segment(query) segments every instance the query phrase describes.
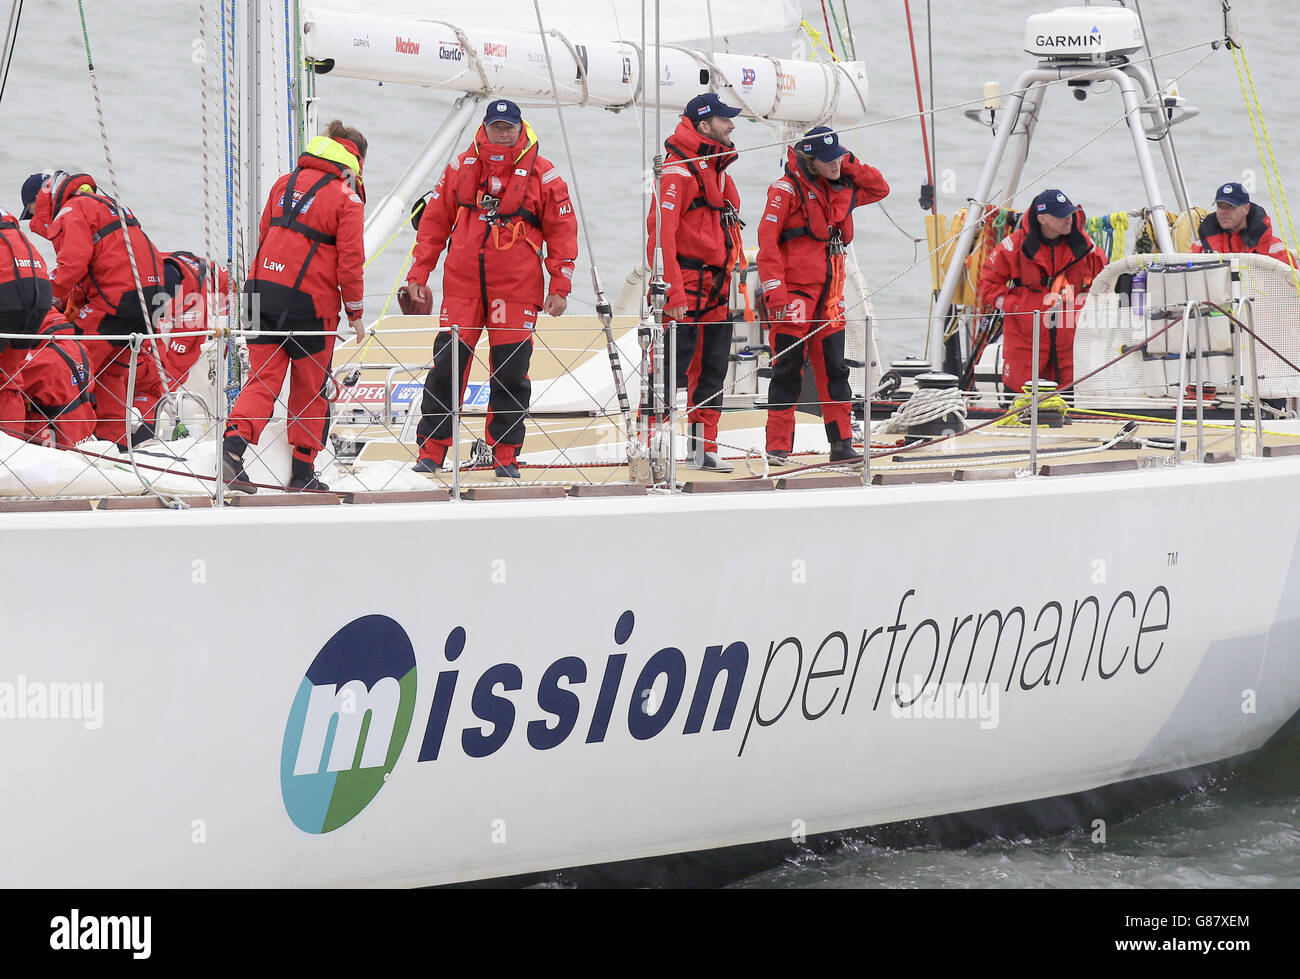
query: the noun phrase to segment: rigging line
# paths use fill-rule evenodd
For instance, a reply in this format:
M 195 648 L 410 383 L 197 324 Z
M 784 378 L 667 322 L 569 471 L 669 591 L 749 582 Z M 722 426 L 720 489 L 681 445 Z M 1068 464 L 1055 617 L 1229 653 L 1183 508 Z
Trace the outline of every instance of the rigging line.
M 984 96 L 928 109 L 923 112 L 913 112 L 843 127 L 833 130 L 840 135 L 898 122 L 903 122 L 923 116 L 984 105 Z M 1069 76 L 1031 84 L 1023 88 L 1003 92 L 1004 97 L 1025 94 L 1037 87 L 1045 88 L 1066 83 L 1071 80 Z M 797 136 L 786 140 L 735 148 L 738 154 L 781 147 L 788 147 L 803 137 Z M 1216 40 L 1202 41 L 1163 53 L 1162 58 L 1208 46 L 1212 49 L 1211 54 L 1223 42 Z M 1206 55 L 1175 77 L 1175 81 L 1202 63 L 1211 55 Z M 1131 60 L 1131 65 L 1149 62 L 1151 58 Z M 707 158 L 697 157 L 678 162 L 696 162 Z
M 97 78 L 93 62 L 85 17 L 83 0 L 77 0 L 89 75 L 91 80 L 98 121 L 113 197 L 117 206 L 118 216 L 142 316 L 145 320 L 146 334 L 153 336 L 151 311 L 145 297 L 140 274 L 127 220 L 128 212 L 122 201 L 113 164 Z M 172 394 L 173 383 L 163 364 L 155 344 L 150 343 L 149 348 L 166 394 Z M 129 446 L 131 440 L 128 435 L 127 441 Z
M 851 60 L 856 60 L 856 38 L 853 31 L 848 13 L 847 0 L 841 0 L 841 7 L 848 32 L 848 42 L 850 46 L 849 56 Z
M 933 43 L 931 7 L 931 0 L 926 0 L 927 30 L 927 52 L 929 83 L 929 92 L 932 106 L 935 100 Z M 930 117 L 930 140 L 934 172 L 938 173 L 936 122 L 938 117 L 932 113 Z M 936 189 L 936 207 L 935 212 L 937 215 L 937 186 Z
M 597 302 L 597 311 L 601 320 L 616 389 L 625 421 L 627 434 L 631 438 L 633 424 L 619 357 L 611 325 L 612 311 L 603 294 L 595 253 L 591 244 L 589 229 L 585 219 L 586 213 L 582 203 L 579 177 L 576 169 L 554 75 L 554 68 L 540 11 L 539 0 L 534 0 L 533 4 L 546 61 L 566 155 L 573 182 L 573 199 L 578 223 L 582 229 L 592 267 L 593 288 Z M 585 80 L 585 68 L 575 59 L 576 64 L 581 68 Z
M 1293 243 L 1300 245 L 1282 184 L 1280 170 L 1277 165 L 1267 128 L 1264 122 L 1262 109 L 1244 49 L 1235 42 L 1232 48 L 1238 75 L 1240 81 L 1243 65 L 1250 88 L 1251 97 L 1245 96 L 1245 82 L 1242 82 L 1242 88 L 1262 165 L 1264 166 L 1272 204 L 1278 217 L 1279 235 L 1285 247 L 1289 250 Z M 1300 273 L 1292 265 L 1292 279 L 1300 293 Z M 1260 132 L 1268 149 L 1268 158 L 1272 165 L 1272 170 L 1264 158 L 1264 149 L 1260 142 Z M 1282 207 L 1279 212 L 1277 199 L 1280 195 Z M 1274 191 L 1274 173 L 1276 173 L 1277 187 Z M 1286 232 L 1289 226 L 1290 232 L 1289 238 Z
M 934 178 L 926 126 L 925 112 L 910 8 L 910 0 L 904 0 L 904 5 L 909 37 L 909 43 L 914 71 L 915 85 L 926 170 L 926 183 L 931 189 L 929 202 L 931 213 L 937 216 L 937 210 L 933 195 Z M 923 189 L 922 200 L 923 210 L 926 196 Z
M 829 20 L 827 16 L 826 4 L 826 0 L 821 0 L 821 7 L 827 34 L 827 38 L 832 55 L 835 56 L 834 43 L 834 39 L 831 35 L 831 29 Z
M 835 30 L 840 39 L 841 45 L 841 49 L 844 53 L 845 57 L 849 57 L 848 47 L 843 29 L 840 24 L 838 15 L 835 11 L 834 0 L 831 0 L 830 7 L 830 12 L 831 18 L 834 23 Z
M 227 0 L 220 0 L 221 36 L 223 145 L 224 163 L 224 187 L 226 195 L 226 207 L 227 267 L 233 269 L 234 264 L 233 225 L 232 158 L 230 150 L 229 87 L 226 31 L 227 21 L 226 14 Z
M 286 85 L 285 95 L 286 103 L 286 139 L 289 163 L 294 162 L 296 155 L 294 151 L 294 126 L 293 122 L 294 108 L 294 95 L 293 62 L 291 43 L 291 35 L 293 27 L 290 17 L 289 0 L 284 0 L 283 7 L 285 34 L 284 38 Z
M 11 10 L 11 14 L 6 36 L 4 50 L 3 65 L 0 69 L 0 101 L 2 101 L 14 53 L 16 49 L 17 36 L 23 7 L 23 0 L 17 0 Z

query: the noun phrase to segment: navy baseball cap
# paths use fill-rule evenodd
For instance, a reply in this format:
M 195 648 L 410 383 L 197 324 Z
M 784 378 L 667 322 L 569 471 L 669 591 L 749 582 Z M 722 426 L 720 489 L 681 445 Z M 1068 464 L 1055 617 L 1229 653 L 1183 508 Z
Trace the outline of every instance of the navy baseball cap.
M 1066 217 L 1074 213 L 1078 209 L 1063 192 L 1055 189 L 1050 189 L 1044 191 L 1034 198 L 1031 207 L 1034 214 L 1039 215 L 1046 214 L 1059 218 Z
M 521 110 L 515 102 L 504 99 L 498 99 L 490 102 L 483 121 L 485 125 L 497 121 L 505 121 L 515 125 L 522 125 L 522 119 Z
M 682 115 L 694 123 L 716 116 L 727 118 L 735 117 L 741 113 L 742 109 L 728 106 L 714 93 L 706 92 L 691 99 L 687 104 Z
M 1250 203 L 1250 197 L 1241 183 L 1231 182 L 1219 186 L 1216 190 L 1215 203 L 1223 202 L 1234 206 L 1238 206 Z
M 51 175 L 49 172 L 41 172 L 30 175 L 24 182 L 21 189 L 21 201 L 23 205 L 23 210 L 20 216 L 20 220 L 30 220 L 33 216 L 33 206 L 40 189 Z
M 850 152 L 840 144 L 837 134 L 828 127 L 820 126 L 808 131 L 805 135 L 796 145 L 797 150 L 806 155 L 810 155 L 824 162 L 829 163 Z

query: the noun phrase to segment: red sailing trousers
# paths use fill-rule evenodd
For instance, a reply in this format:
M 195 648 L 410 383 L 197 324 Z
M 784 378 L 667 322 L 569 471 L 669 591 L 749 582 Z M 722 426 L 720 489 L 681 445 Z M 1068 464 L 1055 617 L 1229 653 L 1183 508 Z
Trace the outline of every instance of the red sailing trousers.
M 253 444 L 257 443 L 273 413 L 275 402 L 283 387 L 286 374 L 290 377 L 287 436 L 295 458 L 312 464 L 323 446 L 329 423 L 329 403 L 325 396 L 326 381 L 336 335 L 332 330 L 323 333 L 323 349 L 312 352 L 305 351 L 290 338 L 283 343 L 252 343 L 248 345 L 250 376 L 231 411 L 225 434 L 239 436 Z M 321 341 L 313 337 L 310 346 L 315 347 Z

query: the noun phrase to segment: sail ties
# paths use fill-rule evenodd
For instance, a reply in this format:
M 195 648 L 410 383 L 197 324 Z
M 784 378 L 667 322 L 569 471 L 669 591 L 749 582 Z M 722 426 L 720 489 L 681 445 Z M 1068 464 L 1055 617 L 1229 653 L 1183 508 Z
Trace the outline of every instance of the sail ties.
M 495 86 L 489 81 L 487 73 L 479 52 L 471 43 L 462 28 L 448 21 L 436 20 L 429 20 L 430 23 L 446 27 L 454 32 L 471 65 L 478 74 L 485 93 L 490 94 L 495 90 Z

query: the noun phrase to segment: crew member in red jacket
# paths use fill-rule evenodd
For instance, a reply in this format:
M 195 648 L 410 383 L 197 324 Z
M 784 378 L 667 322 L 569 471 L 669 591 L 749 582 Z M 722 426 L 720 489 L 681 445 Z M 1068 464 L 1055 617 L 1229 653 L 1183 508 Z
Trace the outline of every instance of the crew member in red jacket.
M 225 479 L 236 489 L 255 492 L 244 471 L 244 455 L 249 445 L 257 442 L 270 418 L 287 372 L 290 376 L 287 437 L 292 449 L 291 491 L 327 490 L 315 473 L 314 463 L 329 428 L 329 405 L 325 391 L 341 305 L 358 341 L 363 340 L 364 191 L 361 175 L 368 144 L 362 133 L 335 120 L 306 146 L 295 169 L 276 181 L 260 219 L 260 244 L 245 284 L 249 321 L 256 333 L 249 340 L 250 377 L 231 411 L 223 446 Z
M 980 272 L 979 293 L 982 300 L 1003 312 L 1003 382 L 1010 391 L 1020 392 L 1033 379 L 1033 313 L 1041 310 L 1038 379 L 1054 381 L 1063 388 L 1073 383 L 1073 351 L 1076 315 L 1095 276 L 1107 263 L 1107 258 L 1086 233 L 1086 216 L 1060 190 L 1050 189 L 1038 194 L 1024 214 L 1017 228 L 994 249 Z
M 744 253 L 740 239 L 739 196 L 735 183 L 724 171 L 738 159 L 731 138 L 740 109 L 726 105 L 711 91 L 690 99 L 674 132 L 664 143 L 666 154 L 658 191 L 648 215 L 647 265 L 653 269 L 656 244 L 656 222 L 662 229 L 663 278 L 668 288 L 663 317 L 677 322 L 677 371 L 668 386 L 669 405 L 674 403 L 677 385 L 687 388 L 689 435 L 687 467 L 728 472 L 734 468 L 718 457 L 716 440 L 727 367 L 731 355 L 732 327 L 729 304 L 732 269 Z
M 432 310 L 432 296 L 426 282 L 446 247 L 440 325 L 445 329 L 459 325 L 459 386 L 463 396 L 477 340 L 486 326 L 490 348 L 491 382 L 485 434 L 497 476 L 518 478 L 517 453 L 523 443 L 532 387 L 528 375 L 538 308 L 555 317 L 564 314 L 577 252 L 577 223 L 566 184 L 552 164 L 540 156 L 537 138 L 514 102 L 500 98 L 490 103 L 471 147 L 451 161 L 429 199 L 420 219 L 413 261 L 400 294 L 404 308 Z M 426 378 L 417 435 L 419 450 L 415 471 L 437 472 L 453 440 L 451 332 L 440 332 L 434 342 L 432 367 Z M 544 300 L 543 263 L 550 278 Z
M 52 303 L 52 288 L 44 260 L 23 232 L 18 217 L 0 207 L 0 334 L 32 334 L 37 332 Z M 10 342 L 0 336 L 0 350 Z
M 167 297 L 160 307 L 157 320 L 160 348 L 165 369 L 176 385 L 184 384 L 192 367 L 200 355 L 205 336 L 196 332 L 212 330 L 212 317 L 225 315 L 228 303 L 229 276 L 225 267 L 218 267 L 213 277 L 210 262 L 190 252 L 177 251 L 163 255 L 165 292 Z M 196 335 L 178 336 L 179 333 Z
M 74 328 L 57 309 L 50 308 L 40 325 L 26 337 L 11 340 L 0 338 L 0 429 L 9 435 L 61 447 L 72 446 L 94 435 L 97 422 L 89 359 L 83 345 L 74 338 Z
M 854 237 L 853 208 L 885 199 L 890 189 L 879 170 L 861 162 L 840 144 L 837 134 L 825 126 L 814 128 L 788 150 L 784 176 L 769 187 L 767 203 L 759 228 L 758 270 L 764 304 L 771 319 L 772 363 L 766 442 L 768 456 L 784 462 L 793 446 L 795 406 L 799 399 L 805 358 L 811 363 L 833 462 L 861 459 L 852 447 L 851 392 L 845 360 L 844 250 Z
M 23 185 L 24 220 L 30 218 L 30 229 L 53 243 L 58 261 L 52 277 L 53 304 L 84 334 L 96 383 L 99 421 L 96 437 L 117 443 L 120 449 L 154 436 L 153 419 L 164 387 L 148 339 L 138 354 L 132 404 L 144 421 L 133 429 L 126 402 L 131 356 L 129 345 L 121 336 L 150 333 L 150 318 L 163 285 L 161 257 L 129 209 L 100 193 L 93 178 L 87 174 L 57 172 L 32 174 Z
M 1266 255 L 1296 267 L 1300 267 L 1296 257 L 1273 232 L 1270 217 L 1260 205 L 1251 202 L 1248 193 L 1240 183 L 1230 182 L 1217 187 L 1215 211 L 1201 220 L 1197 240 L 1192 243 L 1192 252 L 1237 253 L 1250 253 Z

